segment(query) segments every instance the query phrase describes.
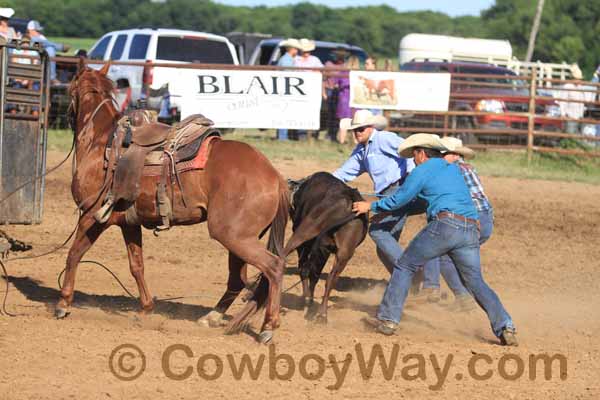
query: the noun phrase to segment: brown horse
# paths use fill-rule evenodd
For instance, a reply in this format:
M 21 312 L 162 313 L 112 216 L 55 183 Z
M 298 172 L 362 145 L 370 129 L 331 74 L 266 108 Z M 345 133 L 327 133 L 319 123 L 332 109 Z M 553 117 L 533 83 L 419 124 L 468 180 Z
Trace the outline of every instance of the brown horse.
M 223 313 L 227 310 L 244 286 L 241 271 L 246 264 L 255 266 L 266 278 L 246 308 L 232 320 L 229 331 L 239 330 L 252 313 L 247 310 L 266 304 L 266 312 L 259 339 L 264 342 L 269 341 L 280 322 L 279 314 L 282 282 L 285 260 L 281 257 L 289 206 L 289 196 L 286 182 L 263 154 L 246 143 L 228 140 L 212 141 L 205 169 L 185 172 L 180 175 L 180 185 L 173 185 L 172 225 L 186 225 L 207 222 L 210 236 L 229 250 L 229 275 L 226 292 L 209 315 L 211 322 L 221 322 Z M 68 255 L 61 297 L 56 308 L 57 319 L 67 316 L 73 300 L 76 269 L 81 258 L 108 227 L 116 225 L 122 230 L 128 254 L 130 270 L 138 286 L 142 311 L 153 310 L 153 299 L 145 282 L 142 249 L 142 231 L 140 225 L 128 225 L 123 210 L 113 212 L 106 223 L 98 223 L 93 217 L 109 187 L 105 183 L 106 171 L 103 167 L 106 146 L 121 116 L 112 103 L 112 82 L 106 77 L 108 63 L 99 72 L 80 65 L 80 71 L 70 84 L 71 107 L 70 114 L 75 136 L 75 165 L 71 189 L 73 197 L 81 211 L 75 238 Z M 151 225 L 161 221 L 157 211 L 156 196 L 157 178 L 143 176 L 140 194 L 134 203 L 142 225 Z M 258 239 L 271 227 L 267 250 Z M 179 186 L 186 193 L 184 202 Z

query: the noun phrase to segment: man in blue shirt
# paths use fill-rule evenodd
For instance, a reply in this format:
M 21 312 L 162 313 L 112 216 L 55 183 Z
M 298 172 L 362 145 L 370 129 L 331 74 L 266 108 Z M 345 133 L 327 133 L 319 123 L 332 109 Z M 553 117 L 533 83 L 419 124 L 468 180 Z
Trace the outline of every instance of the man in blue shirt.
M 480 265 L 479 242 L 479 223 L 477 211 L 474 205 L 468 188 L 458 166 L 443 159 L 440 151 L 447 151 L 437 135 L 423 134 L 411 135 L 399 148 L 400 156 L 407 157 L 412 155 L 417 166 L 407 178 L 405 182 L 393 195 L 375 202 L 355 202 L 352 210 L 360 214 L 370 211 L 377 212 L 398 210 L 419 195 L 428 202 L 427 212 L 428 224 L 412 241 L 402 256 L 395 261 L 394 270 L 375 318 L 366 318 L 366 322 L 374 326 L 377 331 L 386 335 L 393 335 L 402 316 L 403 308 L 414 273 L 429 260 L 446 254 L 450 256 L 467 288 L 487 314 L 494 333 L 504 345 L 517 346 L 513 322 L 496 294 L 483 279 Z
M 287 49 L 286 50 L 285 54 L 279 58 L 277 62 L 277 66 L 282 67 L 295 67 L 295 57 L 297 56 L 300 46 L 300 42 L 296 39 L 291 38 L 281 42 L 279 47 Z M 282 128 L 277 130 L 277 136 L 278 140 L 288 140 L 288 128 Z
M 57 43 L 48 40 L 41 32 L 44 29 L 37 20 L 30 20 L 27 25 L 27 32 L 31 39 L 31 43 L 39 43 L 47 52 L 49 57 L 56 57 L 57 52 L 65 52 L 69 50 L 70 46 L 65 44 Z M 61 83 L 57 81 L 56 64 L 53 60 L 50 63 L 50 78 L 52 83 L 55 84 Z
M 381 196 L 389 196 L 400 186 L 408 174 L 415 167 L 412 158 L 407 159 L 398 155 L 398 148 L 405 140 L 394 133 L 375 129 L 386 125 L 385 117 L 373 114 L 368 110 L 357 110 L 352 119 L 342 119 L 339 126 L 352 131 L 358 143 L 349 158 L 333 175 L 345 182 L 349 182 L 366 172 L 373 181 L 375 193 Z M 408 215 L 413 213 L 420 213 L 424 211 L 421 203 L 419 208 L 414 203 L 401 209 L 374 217 L 369 225 L 369 234 L 376 244 L 378 257 L 391 274 L 395 262 L 402 255 L 403 250 L 398 241 Z

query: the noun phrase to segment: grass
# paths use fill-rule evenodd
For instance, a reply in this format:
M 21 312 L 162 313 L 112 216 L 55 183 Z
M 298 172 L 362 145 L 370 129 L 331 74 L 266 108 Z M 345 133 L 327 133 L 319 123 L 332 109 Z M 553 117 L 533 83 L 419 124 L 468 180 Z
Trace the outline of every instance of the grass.
M 89 51 L 98 39 L 90 38 L 81 38 L 59 37 L 49 37 L 48 40 L 59 43 L 67 44 L 71 46 L 71 49 L 66 54 L 73 55 L 77 49 L 84 49 Z
M 480 174 L 486 176 L 498 176 L 525 179 L 535 179 L 582 182 L 600 185 L 600 158 L 579 158 L 572 156 L 563 156 L 552 154 L 534 154 L 530 165 L 528 166 L 526 153 L 511 151 L 480 151 L 472 162 Z M 266 155 L 270 160 L 305 161 L 323 161 L 323 170 L 329 170 L 342 163 L 352 151 L 353 145 L 343 145 L 324 140 L 309 142 L 299 142 L 295 141 L 281 142 L 274 140 L 275 134 L 273 130 L 264 131 L 254 130 L 239 130 L 226 135 L 226 139 L 233 139 L 246 142 L 254 146 Z M 70 148 L 72 141 L 72 134 L 70 130 L 50 130 L 49 135 L 49 148 L 55 150 L 66 151 Z

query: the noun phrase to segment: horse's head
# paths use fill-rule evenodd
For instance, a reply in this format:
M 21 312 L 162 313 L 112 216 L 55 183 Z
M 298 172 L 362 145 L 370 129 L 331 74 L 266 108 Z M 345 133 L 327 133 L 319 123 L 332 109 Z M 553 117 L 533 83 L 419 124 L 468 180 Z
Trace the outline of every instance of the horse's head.
M 114 108 L 112 103 L 113 89 L 113 82 L 106 76 L 111 63 L 106 63 L 101 69 L 97 71 L 86 66 L 82 58 L 76 75 L 71 82 L 68 91 L 71 100 L 68 110 L 68 114 L 69 122 L 76 135 L 88 120 L 86 119 L 94 116 L 92 114 L 99 104 L 107 99 L 106 103 L 109 108 Z

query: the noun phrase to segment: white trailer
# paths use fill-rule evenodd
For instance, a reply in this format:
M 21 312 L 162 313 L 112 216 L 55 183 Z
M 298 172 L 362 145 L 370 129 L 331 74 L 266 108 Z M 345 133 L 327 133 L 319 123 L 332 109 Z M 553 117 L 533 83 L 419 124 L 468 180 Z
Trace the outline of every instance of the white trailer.
M 501 62 L 508 63 L 512 58 L 512 47 L 509 41 L 505 40 L 498 40 L 457 37 L 416 33 L 412 33 L 403 37 L 400 42 L 399 49 L 399 61 L 400 65 L 412 61 L 475 62 L 495 64 Z

